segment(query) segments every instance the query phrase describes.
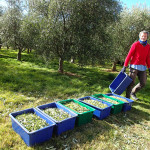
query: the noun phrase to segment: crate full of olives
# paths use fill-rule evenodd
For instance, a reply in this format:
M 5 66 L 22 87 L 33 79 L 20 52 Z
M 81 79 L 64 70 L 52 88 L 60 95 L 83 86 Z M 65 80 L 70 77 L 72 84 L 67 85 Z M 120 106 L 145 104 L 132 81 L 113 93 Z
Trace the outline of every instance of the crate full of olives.
M 95 110 L 95 109 L 85 104 L 82 104 L 84 103 L 77 101 L 79 100 L 72 99 L 68 99 L 66 100 L 58 101 L 58 103 L 64 106 L 74 112 L 78 115 L 76 121 L 76 125 L 78 126 L 88 123 L 92 121 L 93 113 Z
M 114 98 L 112 98 L 104 94 L 96 94 L 92 95 L 92 97 L 97 98 L 102 101 L 104 101 L 108 103 L 112 104 L 111 111 L 112 114 L 116 114 L 122 111 L 122 107 L 123 109 L 124 102 Z
M 125 112 L 131 110 L 132 105 L 134 101 L 128 98 L 126 98 L 122 96 L 115 94 L 110 93 L 106 94 L 106 95 L 112 98 L 114 98 L 118 100 L 125 102 L 124 103 L 122 110 L 123 111 Z
M 44 104 L 46 105 L 37 106 L 37 109 L 42 112 L 45 116 L 53 120 L 56 124 L 56 126 L 54 128 L 54 133 L 57 135 L 59 135 L 64 132 L 69 130 L 73 129 L 75 125 L 75 121 L 77 116 L 77 114 L 71 111 L 65 107 L 58 103 L 52 102 L 54 103 Z
M 47 118 L 40 112 L 36 109 L 34 108 L 30 108 L 28 109 L 16 112 L 10 113 L 9 116 L 11 117 L 12 125 L 13 130 L 21 136 L 21 137 L 28 146 L 33 146 L 40 143 L 44 142 L 50 139 L 51 139 L 53 133 L 54 125 L 55 127 L 55 122 Z
M 89 106 L 93 107 L 95 110 L 93 113 L 93 115 L 97 117 L 97 118 L 101 120 L 109 116 L 110 114 L 111 108 L 112 106 L 113 105 L 104 101 L 102 101 L 90 96 L 86 96 L 86 97 L 79 98 L 78 100 L 83 103 L 88 105 Z

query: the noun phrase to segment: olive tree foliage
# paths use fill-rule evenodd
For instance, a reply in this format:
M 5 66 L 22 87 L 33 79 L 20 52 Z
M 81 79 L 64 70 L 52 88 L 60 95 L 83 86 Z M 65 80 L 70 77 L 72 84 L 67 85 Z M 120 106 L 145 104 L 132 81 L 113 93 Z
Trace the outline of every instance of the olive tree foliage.
M 0 20 L 1 22 L 1 18 L 3 14 L 3 9 L 0 5 Z M 0 35 L 0 50 L 2 46 L 1 34 Z M 0 27 L 1 29 L 1 25 Z
M 105 28 L 112 22 L 116 20 L 118 12 L 121 10 L 121 7 L 117 1 L 111 0 L 92 0 L 94 1 L 88 0 L 56 0 L 46 1 L 30 0 L 30 8 L 32 13 L 34 12 L 38 17 L 39 22 L 40 26 L 40 34 L 39 41 L 37 45 L 37 51 L 41 54 L 48 59 L 54 57 L 59 59 L 59 66 L 58 71 L 63 73 L 63 64 L 64 60 L 68 60 L 73 57 L 77 59 L 80 64 L 90 63 L 95 63 L 96 61 L 101 62 L 108 57 L 108 46 L 107 42 L 109 38 L 106 34 Z
M 139 7 L 134 7 L 131 9 L 130 10 L 126 9 L 123 10 L 120 15 L 120 20 L 110 26 L 109 25 L 108 31 L 112 39 L 111 42 L 112 42 L 111 45 L 112 58 L 111 59 L 113 64 L 112 69 L 114 72 L 116 69 L 116 65 L 117 61 L 124 61 L 127 54 L 133 42 L 137 41 L 139 38 L 139 32 L 143 30 L 145 30 L 149 31 L 150 29 L 149 20 L 150 22 L 150 9 L 146 7 L 138 6 Z
M 50 59 L 48 58 L 54 58 L 54 57 L 59 59 L 59 66 L 58 71 L 62 73 L 63 73 L 63 63 L 67 56 L 70 52 L 70 48 L 73 34 L 72 36 L 71 32 L 72 32 L 70 27 L 71 25 L 70 17 L 72 13 L 72 7 L 74 3 L 73 2 L 75 1 L 63 0 L 52 0 L 48 2 L 46 1 L 39 2 L 39 7 L 37 4 L 34 8 L 34 10 L 38 11 L 39 16 L 40 28 L 40 34 L 39 41 L 37 44 L 37 51 L 42 55 L 48 60 Z M 41 4 L 44 7 L 40 7 Z M 44 9 L 42 8 L 47 7 Z M 44 11 L 44 12 L 42 11 L 43 9 Z
M 100 63 L 109 58 L 110 54 L 109 47 L 110 49 L 110 39 L 106 30 L 108 25 L 117 20 L 117 14 L 121 11 L 121 6 L 117 0 L 53 0 L 7 0 L 8 4 L 8 9 L 3 16 L 1 33 L 2 33 L 3 40 L 6 44 L 19 49 L 18 56 L 18 60 L 21 60 L 21 52 L 26 48 L 30 49 L 34 49 L 47 60 L 51 58 L 59 58 L 59 66 L 58 71 L 63 73 L 63 64 L 64 60 L 68 60 L 73 57 L 81 64 L 89 64 Z M 22 4 L 26 4 L 27 14 L 22 13 L 24 9 Z
M 6 46 L 10 46 L 17 50 L 18 50 L 17 60 L 21 61 L 22 52 L 27 49 L 28 49 L 28 52 L 32 50 L 31 49 L 35 48 L 37 40 L 39 33 L 39 23 L 31 16 L 27 13 L 24 12 L 25 10 L 28 11 L 28 6 L 26 2 L 25 4 L 25 0 L 7 0 L 8 7 L 7 8 L 4 14 L 2 15 L 1 20 L 0 27 L 1 25 L 0 31 L 2 39 L 2 41 Z
M 110 38 L 106 32 L 107 26 L 108 26 L 114 22 L 117 18 L 118 14 L 121 10 L 122 8 L 120 4 L 116 1 L 108 0 L 97 0 L 89 1 L 91 0 L 88 0 L 84 1 L 80 1 L 76 6 L 74 10 L 73 23 L 73 31 L 75 34 L 73 48 L 74 46 L 74 50 L 73 52 L 76 56 L 80 64 L 90 64 L 101 63 L 108 59 L 110 54 L 109 51 L 110 46 L 109 42 Z
M 7 9 L 1 18 L 1 26 L 0 30 L 2 41 L 6 46 L 10 46 L 16 49 L 18 49 L 18 55 L 17 59 L 20 60 L 21 60 L 21 54 L 22 50 L 24 47 L 24 42 L 23 37 L 20 30 L 22 22 L 22 11 L 21 7 L 22 1 L 20 0 L 7 0 L 8 7 Z
M 23 19 L 20 30 L 22 34 L 24 42 L 24 49 L 25 49 L 29 50 L 27 51 L 28 53 L 31 52 L 32 49 L 36 49 L 36 45 L 39 41 L 38 42 L 40 31 L 40 27 L 39 22 L 36 21 L 33 17 L 34 16 L 30 16 L 26 15 Z

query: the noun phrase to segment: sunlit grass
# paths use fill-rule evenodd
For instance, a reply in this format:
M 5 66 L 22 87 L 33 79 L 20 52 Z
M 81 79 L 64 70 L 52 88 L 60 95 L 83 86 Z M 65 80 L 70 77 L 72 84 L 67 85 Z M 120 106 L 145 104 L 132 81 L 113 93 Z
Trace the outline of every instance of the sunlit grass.
M 94 150 L 105 149 L 120 150 L 135 149 L 143 149 L 148 150 L 150 143 L 150 136 L 149 132 L 150 128 L 150 102 L 149 98 L 150 96 L 149 89 L 150 91 L 149 75 L 146 87 L 140 91 L 137 95 L 141 100 L 134 102 L 132 109 L 125 113 L 122 112 L 115 115 L 111 115 L 107 118 L 103 120 L 100 120 L 93 118 L 92 122 L 64 133 L 57 137 L 53 135 L 52 139 L 44 143 L 34 147 L 27 147 L 19 135 L 14 132 L 11 126 L 11 121 L 9 115 L 9 113 L 37 106 L 55 101 L 72 98 L 76 99 L 94 94 L 103 93 L 110 93 L 109 85 L 119 72 L 110 72 L 110 65 L 108 68 L 103 66 L 91 67 L 92 66 L 84 67 L 80 67 L 76 64 L 71 64 L 67 62 L 64 63 L 64 69 L 66 74 L 61 74 L 57 72 L 58 66 L 57 60 L 50 62 L 46 65 L 32 53 L 30 54 L 23 53 L 22 58 L 22 62 L 17 61 L 17 51 L 11 50 L 7 50 L 3 48 L 0 52 L 0 124 L 0 149 L 13 149 L 17 150 L 32 149 L 37 149 L 41 150 L 46 149 L 79 149 L 83 150 L 88 149 Z M 119 65 L 118 70 L 122 68 Z M 122 95 L 125 96 L 125 91 Z

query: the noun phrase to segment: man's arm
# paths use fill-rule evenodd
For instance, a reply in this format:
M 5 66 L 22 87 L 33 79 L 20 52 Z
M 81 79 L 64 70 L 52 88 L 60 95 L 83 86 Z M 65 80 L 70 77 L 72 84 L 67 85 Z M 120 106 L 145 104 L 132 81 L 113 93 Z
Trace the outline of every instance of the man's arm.
M 126 58 L 125 61 L 124 66 L 127 67 L 129 63 L 129 61 L 130 61 L 132 56 L 134 55 L 136 47 L 136 45 L 137 44 L 133 43 Z

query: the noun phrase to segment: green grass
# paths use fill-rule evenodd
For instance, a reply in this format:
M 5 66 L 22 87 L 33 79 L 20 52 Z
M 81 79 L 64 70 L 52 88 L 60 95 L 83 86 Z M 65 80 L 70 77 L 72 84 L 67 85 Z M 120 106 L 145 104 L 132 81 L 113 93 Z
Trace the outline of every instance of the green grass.
M 9 113 L 17 111 L 60 100 L 72 98 L 76 99 L 85 96 L 89 96 L 93 94 L 104 93 L 104 94 L 110 92 L 109 85 L 119 72 L 110 72 L 110 67 L 99 66 L 97 67 L 79 67 L 78 65 L 65 62 L 64 65 L 65 74 L 61 74 L 57 72 L 58 66 L 57 60 L 49 63 L 46 65 L 34 55 L 23 53 L 22 62 L 16 61 L 17 51 L 11 50 L 7 50 L 3 48 L 0 51 L 0 119 L 0 149 L 4 150 L 15 149 L 13 150 L 36 149 L 42 150 L 47 149 L 88 149 L 95 150 L 93 149 L 101 150 L 99 149 L 109 150 L 107 149 L 116 150 L 120 149 L 123 150 L 128 150 L 132 149 L 135 150 L 139 149 L 144 150 L 142 149 L 148 150 L 150 143 L 150 99 L 149 101 L 150 93 L 150 76 L 148 79 L 146 87 L 140 91 L 137 95 L 140 99 L 140 100 L 134 103 L 131 110 L 125 113 L 122 112 L 115 115 L 111 115 L 107 118 L 101 121 L 95 118 L 93 118 L 92 122 L 82 126 L 76 127 L 72 130 L 68 131 L 57 137 L 53 136 L 51 140 L 33 147 L 27 147 L 26 145 L 17 133 L 13 131 L 11 124 L 11 120 L 9 116 Z M 122 69 L 118 65 L 118 70 Z

